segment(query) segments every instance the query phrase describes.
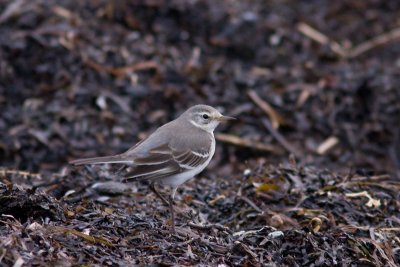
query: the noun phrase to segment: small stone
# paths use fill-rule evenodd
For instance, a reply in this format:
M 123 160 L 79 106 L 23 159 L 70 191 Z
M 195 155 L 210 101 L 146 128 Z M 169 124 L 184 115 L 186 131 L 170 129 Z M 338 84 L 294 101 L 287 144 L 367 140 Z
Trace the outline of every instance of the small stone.
M 283 237 L 284 235 L 285 234 L 281 231 L 275 231 L 268 234 L 269 239 L 270 238 L 274 238 Z
M 250 169 L 245 169 L 243 173 L 244 176 L 246 177 L 250 176 L 252 172 L 251 171 Z

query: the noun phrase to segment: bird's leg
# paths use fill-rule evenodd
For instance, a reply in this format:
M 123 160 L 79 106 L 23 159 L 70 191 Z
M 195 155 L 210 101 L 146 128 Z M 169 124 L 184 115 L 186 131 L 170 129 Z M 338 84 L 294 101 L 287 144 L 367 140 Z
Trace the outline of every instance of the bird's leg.
M 165 205 L 169 206 L 169 201 L 168 201 L 156 190 L 154 182 L 151 182 L 149 186 L 152 191 L 160 198 Z
M 171 216 L 172 223 L 171 228 L 171 232 L 172 234 L 175 233 L 175 220 L 173 204 L 173 195 L 172 193 L 169 197 L 169 205 Z M 176 191 L 175 189 L 174 191 Z
M 172 224 L 171 229 L 171 233 L 175 233 L 175 219 L 173 205 L 173 199 L 176 192 L 177 188 L 173 188 L 170 195 L 168 199 L 168 201 L 156 190 L 155 185 L 154 183 L 150 183 L 149 187 L 163 202 L 165 205 L 169 206 L 170 211 L 171 215 Z

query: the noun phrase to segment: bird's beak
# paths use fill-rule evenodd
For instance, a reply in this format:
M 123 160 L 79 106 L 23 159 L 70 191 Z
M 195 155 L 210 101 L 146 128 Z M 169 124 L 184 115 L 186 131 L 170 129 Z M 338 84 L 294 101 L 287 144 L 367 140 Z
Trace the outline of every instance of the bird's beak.
M 221 117 L 217 118 L 217 121 L 221 122 L 225 122 L 231 120 L 236 120 L 236 118 L 228 116 L 226 116 L 222 115 Z

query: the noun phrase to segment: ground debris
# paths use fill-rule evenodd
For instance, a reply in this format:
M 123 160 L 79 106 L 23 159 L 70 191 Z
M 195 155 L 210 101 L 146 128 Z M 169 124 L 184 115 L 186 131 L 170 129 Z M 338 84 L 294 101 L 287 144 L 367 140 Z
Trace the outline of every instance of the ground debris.
M 54 220 L 60 220 L 64 219 L 63 210 L 59 203 L 52 197 L 42 192 L 38 193 L 31 189 L 25 190 L 14 184 L 7 184 L 0 183 L 0 214 L 3 216 L 10 216 L 21 222 L 25 222 L 31 219 L 50 218 Z
M 0 266 L 120 266 L 153 264 L 223 266 L 399 266 L 400 119 L 399 32 L 400 2 L 396 0 L 378 1 L 206 1 L 82 1 L 4 0 L 0 5 Z M 121 153 L 190 106 L 199 103 L 208 104 L 239 120 L 218 128 L 216 153 L 205 173 L 179 187 L 176 200 L 177 234 L 169 234 L 168 209 L 149 191 L 146 184 L 121 184 L 121 166 L 91 166 L 72 168 L 67 163 L 72 159 Z
M 81 264 L 91 263 L 104 264 L 149 264 L 154 263 L 177 264 L 217 264 L 240 265 L 247 264 L 261 266 L 270 263 L 281 265 L 349 265 L 362 262 L 383 266 L 397 266 L 400 261 L 400 256 L 395 248 L 399 245 L 400 222 L 398 218 L 400 213 L 391 195 L 396 194 L 400 182 L 387 176 L 367 177 L 342 175 L 313 169 L 290 166 L 253 168 L 250 176 L 237 177 L 241 182 L 237 184 L 225 184 L 223 180 L 218 179 L 212 182 L 204 178 L 190 182 L 181 189 L 177 201 L 177 233 L 169 233 L 168 210 L 156 196 L 149 194 L 145 184 L 138 184 L 138 192 L 109 196 L 99 203 L 97 194 L 87 195 L 85 190 L 77 190 L 80 201 L 61 205 L 59 200 L 43 192 L 55 193 L 45 187 L 51 187 L 52 182 L 40 190 L 33 191 L 2 184 L 0 188 L 0 202 L 23 197 L 18 206 L 7 204 L 7 211 L 2 204 L 0 224 L 1 244 L 4 249 L 2 263 L 9 264 L 22 260 L 26 263 L 43 262 L 63 262 L 68 266 L 79 260 Z M 366 206 L 364 202 L 348 196 L 364 196 L 361 192 L 372 192 L 382 200 L 380 207 Z M 384 180 L 393 187 L 377 187 L 368 181 L 375 181 Z M 260 190 L 255 186 L 263 183 L 278 184 L 268 190 Z M 29 208 L 24 217 L 19 216 L 21 208 Z M 202 202 L 200 195 L 206 199 L 216 199 L 213 203 Z M 212 197 L 219 192 L 224 192 L 224 198 Z M 271 218 L 281 222 L 271 226 Z M 58 183 L 75 178 L 68 176 Z M 194 198 L 185 198 L 191 194 Z M 21 254 L 21 259 L 14 257 Z

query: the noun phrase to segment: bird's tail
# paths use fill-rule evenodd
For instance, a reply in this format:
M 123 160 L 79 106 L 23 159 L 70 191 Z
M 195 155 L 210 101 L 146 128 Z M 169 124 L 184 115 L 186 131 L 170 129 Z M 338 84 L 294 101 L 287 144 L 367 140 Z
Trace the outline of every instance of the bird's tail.
M 113 156 L 98 157 L 90 158 L 78 159 L 70 161 L 69 164 L 75 165 L 94 164 L 116 163 L 125 163 L 125 164 L 129 163 L 133 163 L 133 160 L 128 158 L 122 154 Z

